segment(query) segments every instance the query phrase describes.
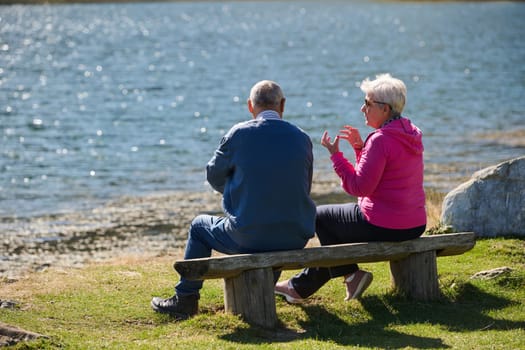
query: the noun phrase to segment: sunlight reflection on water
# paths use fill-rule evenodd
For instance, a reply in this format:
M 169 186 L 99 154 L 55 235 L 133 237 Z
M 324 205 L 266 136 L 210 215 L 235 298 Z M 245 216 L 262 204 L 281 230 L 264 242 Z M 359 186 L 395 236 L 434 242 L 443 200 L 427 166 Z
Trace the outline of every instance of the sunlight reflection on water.
M 359 111 L 363 96 L 358 87 L 363 78 L 387 71 L 406 81 L 409 96 L 405 113 L 425 132 L 426 185 L 447 191 L 481 167 L 524 154 L 523 143 L 506 141 L 516 126 L 525 126 L 522 99 L 525 94 L 525 44 L 520 32 L 525 6 L 520 3 L 381 3 L 352 1 L 344 2 L 285 2 L 81 4 L 49 6 L 0 6 L 0 27 L 3 41 L 0 45 L 0 111 L 2 148 L 0 162 L 0 216 L 27 215 L 43 212 L 80 209 L 114 197 L 172 190 L 210 190 L 204 183 L 204 167 L 221 138 L 231 125 L 249 117 L 245 104 L 251 85 L 259 79 L 273 79 L 281 83 L 287 97 L 285 117 L 310 133 L 314 142 L 316 179 L 336 179 L 319 140 L 324 129 L 333 134 L 345 123 L 359 127 L 363 136 L 369 132 Z M 481 136 L 495 133 L 502 139 L 489 141 Z M 352 158 L 349 147 L 342 149 Z

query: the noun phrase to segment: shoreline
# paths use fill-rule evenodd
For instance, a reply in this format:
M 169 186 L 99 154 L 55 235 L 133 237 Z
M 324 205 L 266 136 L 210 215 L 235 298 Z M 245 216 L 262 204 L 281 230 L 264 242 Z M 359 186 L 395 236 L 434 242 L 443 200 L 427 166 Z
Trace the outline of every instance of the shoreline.
M 3 233 L 0 249 L 0 280 L 7 282 L 15 281 L 29 274 L 51 268 L 80 268 L 92 263 L 103 263 L 132 257 L 145 259 L 166 256 L 182 256 L 186 242 L 188 228 L 194 217 L 200 214 L 223 215 L 222 206 L 222 195 L 216 192 L 184 192 L 180 191 L 141 197 L 123 197 L 89 210 L 67 213 L 46 215 L 33 218 L 14 219 L 10 222 L 0 221 L 0 228 Z M 314 182 L 311 195 L 316 205 L 331 203 L 342 203 L 355 200 L 343 191 L 337 181 Z M 427 203 L 439 202 L 444 194 L 427 188 Z M 429 212 L 429 229 L 432 225 L 431 218 L 438 209 Z M 315 237 L 311 244 L 315 243 Z
M 137 197 L 128 196 L 115 199 L 90 209 L 63 213 L 53 213 L 32 217 L 0 217 L 0 229 L 3 233 L 0 248 L 0 280 L 6 282 L 15 281 L 31 273 L 42 271 L 48 268 L 80 268 L 92 263 L 108 262 L 131 257 L 149 258 L 167 256 L 182 256 L 189 226 L 194 217 L 200 214 L 223 215 L 222 206 L 222 194 L 210 190 L 200 192 L 180 191 L 159 193 Z M 321 177 L 313 180 L 311 195 L 316 205 L 348 202 L 356 200 L 342 190 L 338 178 Z M 448 191 L 444 191 L 440 187 L 426 185 L 425 189 L 427 196 L 427 230 L 438 225 L 442 200 Z M 448 182 L 449 187 L 454 188 L 470 178 L 466 176 Z
M 0 278 L 8 281 L 18 279 L 31 272 L 42 271 L 50 267 L 69 268 L 81 267 L 88 263 L 99 262 L 126 256 L 160 256 L 183 252 L 188 228 L 195 215 L 202 214 L 222 215 L 222 196 L 215 192 L 185 192 L 181 191 L 140 197 L 123 197 L 89 210 L 68 213 L 44 215 L 32 218 L 5 220 L 0 223 L 3 234 L 0 252 Z M 336 182 L 314 183 L 311 196 L 317 204 L 349 201 L 351 198 L 341 190 Z

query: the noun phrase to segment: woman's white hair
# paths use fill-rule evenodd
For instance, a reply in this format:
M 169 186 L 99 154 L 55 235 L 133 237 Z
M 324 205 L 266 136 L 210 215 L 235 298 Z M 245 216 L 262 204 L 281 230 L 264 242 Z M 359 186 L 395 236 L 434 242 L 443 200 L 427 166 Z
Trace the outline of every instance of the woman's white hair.
M 383 74 L 377 75 L 375 80 L 370 80 L 367 78 L 361 82 L 360 88 L 364 93 L 373 96 L 374 101 L 382 102 L 390 105 L 393 115 L 400 115 L 405 107 L 407 90 L 405 84 L 400 79 L 394 78 L 389 74 Z

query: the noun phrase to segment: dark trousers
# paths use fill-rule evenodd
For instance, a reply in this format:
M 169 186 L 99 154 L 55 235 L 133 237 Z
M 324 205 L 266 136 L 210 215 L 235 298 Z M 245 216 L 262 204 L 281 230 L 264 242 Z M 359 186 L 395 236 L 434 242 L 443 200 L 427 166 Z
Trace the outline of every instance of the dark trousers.
M 426 225 L 421 226 L 409 229 L 389 229 L 380 227 L 373 225 L 366 221 L 357 204 L 353 203 L 346 204 L 326 205 L 317 207 L 316 222 L 316 233 L 322 246 L 326 245 L 378 241 L 401 241 L 413 239 L 418 237 L 425 231 Z M 295 276 L 291 280 L 292 286 L 301 297 L 305 298 L 313 294 L 327 282 L 332 278 L 352 274 L 358 270 L 358 264 L 350 264 L 328 268 L 307 268 Z

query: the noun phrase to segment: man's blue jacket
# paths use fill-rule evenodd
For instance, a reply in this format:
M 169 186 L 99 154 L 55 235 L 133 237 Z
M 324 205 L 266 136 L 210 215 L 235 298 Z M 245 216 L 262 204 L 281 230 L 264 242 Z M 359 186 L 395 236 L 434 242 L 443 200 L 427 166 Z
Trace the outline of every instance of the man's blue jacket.
M 234 125 L 223 138 L 214 155 L 207 165 L 207 180 L 214 189 L 223 194 L 223 206 L 231 231 L 232 239 L 247 250 L 264 251 L 298 249 L 303 248 L 309 238 L 313 237 L 315 229 L 315 205 L 310 196 L 313 168 L 312 142 L 307 134 L 295 125 L 278 118 L 257 118 Z

